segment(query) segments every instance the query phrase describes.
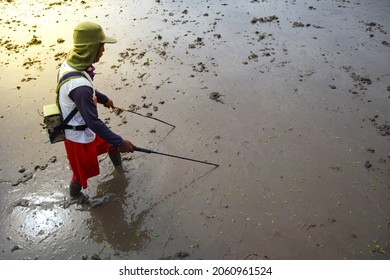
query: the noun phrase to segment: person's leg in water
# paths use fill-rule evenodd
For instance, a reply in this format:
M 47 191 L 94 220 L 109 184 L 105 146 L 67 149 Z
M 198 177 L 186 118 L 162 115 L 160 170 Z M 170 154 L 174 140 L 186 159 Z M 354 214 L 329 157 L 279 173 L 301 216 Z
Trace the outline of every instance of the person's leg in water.
M 97 136 L 93 142 L 86 144 L 76 143 L 65 139 L 65 145 L 70 165 L 73 172 L 73 176 L 69 186 L 69 192 L 70 196 L 75 197 L 80 193 L 82 188 L 88 188 L 87 182 L 88 178 L 96 176 L 100 174 L 98 156 L 107 152 L 115 168 L 122 166 L 121 154 L 117 149 L 110 146 L 109 143 L 104 140 L 101 137 Z
M 69 193 L 71 197 L 75 197 L 76 196 L 81 192 L 82 186 L 75 178 L 72 178 L 70 183 L 69 186 Z
M 109 157 L 113 164 L 115 168 L 123 166 L 122 165 L 122 161 L 120 152 L 116 149 L 114 149 L 110 151 L 109 149 L 108 153 Z

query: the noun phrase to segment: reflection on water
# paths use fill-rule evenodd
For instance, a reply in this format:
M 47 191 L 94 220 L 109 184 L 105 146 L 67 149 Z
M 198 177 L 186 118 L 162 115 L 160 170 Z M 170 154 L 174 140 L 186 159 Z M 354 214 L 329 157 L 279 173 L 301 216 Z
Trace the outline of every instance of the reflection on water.
M 61 194 L 56 194 L 52 195 L 44 194 L 41 195 L 34 194 L 23 198 L 14 203 L 14 208 L 11 214 L 12 228 L 17 230 L 21 236 L 25 236 L 30 240 L 35 240 L 40 242 L 50 236 L 63 226 L 69 219 L 65 212 L 65 209 L 60 206 L 61 198 Z
M 101 206 L 91 210 L 91 217 L 88 223 L 91 231 L 91 238 L 95 241 L 99 243 L 107 242 L 109 247 L 123 252 L 134 251 L 141 251 L 150 240 L 148 231 L 142 227 L 145 219 L 151 209 L 144 210 L 138 213 L 132 213 L 137 209 L 130 209 L 131 214 L 126 215 L 124 210 L 127 194 L 126 189 L 129 184 L 129 180 L 125 175 L 124 170 L 117 169 L 112 173 L 113 177 L 108 180 L 101 183 L 97 186 L 97 197 L 105 197 L 105 203 Z M 127 216 L 133 219 L 129 222 L 127 220 Z

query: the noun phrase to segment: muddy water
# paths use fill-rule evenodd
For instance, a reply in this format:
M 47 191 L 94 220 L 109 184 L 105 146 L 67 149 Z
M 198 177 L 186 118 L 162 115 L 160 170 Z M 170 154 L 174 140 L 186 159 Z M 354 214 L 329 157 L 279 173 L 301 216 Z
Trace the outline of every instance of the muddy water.
M 390 181 L 389 133 L 390 111 L 389 23 L 390 4 L 385 0 L 357 1 L 141 1 L 89 1 L 85 4 L 71 1 L 1 1 L 0 82 L 1 94 L 0 129 L 1 259 L 162 259 L 389 259 L 390 213 L 389 199 Z M 72 43 L 72 30 L 79 20 L 98 21 L 119 43 L 108 46 L 101 62 L 97 64 L 96 87 L 111 97 L 119 107 L 138 106 L 141 114 L 152 113 L 154 117 L 176 125 L 173 131 L 167 125 L 126 112 L 118 115 L 101 107 L 100 114 L 113 130 L 139 146 L 219 164 L 219 168 L 197 163 L 153 155 L 135 153 L 124 157 L 123 170 L 114 170 L 106 157 L 101 157 L 101 174 L 89 181 L 84 200 L 71 200 L 66 193 L 71 174 L 62 144 L 45 144 L 47 137 L 42 125 L 42 105 L 53 103 L 56 71 Z

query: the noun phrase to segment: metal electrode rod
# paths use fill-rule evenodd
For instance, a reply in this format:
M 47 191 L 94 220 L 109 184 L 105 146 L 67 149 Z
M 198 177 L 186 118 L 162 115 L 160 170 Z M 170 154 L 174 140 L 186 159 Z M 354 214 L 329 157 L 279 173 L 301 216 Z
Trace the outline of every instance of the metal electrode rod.
M 197 160 L 184 157 L 174 155 L 158 152 L 151 150 L 143 148 L 137 147 L 135 147 L 134 150 L 135 151 L 146 153 L 151 154 L 149 153 L 157 154 L 165 156 L 173 157 L 176 158 L 191 161 L 201 163 L 216 166 L 214 167 L 219 167 L 219 165 L 217 164 L 211 163 L 204 161 Z
M 138 113 L 134 111 L 131 111 L 131 110 L 116 106 L 112 107 L 114 108 L 122 111 L 125 111 L 141 116 L 148 118 L 153 119 L 160 122 L 170 126 L 174 128 L 177 126 L 174 125 L 161 120 L 160 119 L 145 115 Z

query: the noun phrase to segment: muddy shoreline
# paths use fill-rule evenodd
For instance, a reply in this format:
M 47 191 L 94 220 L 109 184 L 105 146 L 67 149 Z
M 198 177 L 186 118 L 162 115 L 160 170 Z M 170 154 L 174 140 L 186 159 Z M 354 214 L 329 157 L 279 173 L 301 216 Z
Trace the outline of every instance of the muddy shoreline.
M 390 2 L 382 0 L 358 1 L 254 1 L 138 1 L 39 1 L 1 1 L 0 6 L 0 85 L 2 97 L 0 104 L 0 223 L 0 259 L 370 259 L 390 259 L 390 67 L 388 63 L 390 56 Z M 97 64 L 96 87 L 121 107 L 174 124 L 177 128 L 128 112 L 113 112 L 99 107 L 100 116 L 117 133 L 132 140 L 138 146 L 218 164 L 217 169 L 197 163 L 138 153 L 124 156 L 123 169 L 115 170 L 107 157 L 101 157 L 101 174 L 91 180 L 83 199 L 70 200 L 67 187 L 71 174 L 62 144 L 49 145 L 41 114 L 43 105 L 53 103 L 56 72 L 72 43 L 72 28 L 81 20 L 92 20 L 100 23 L 119 43 L 108 47 L 101 62 Z

